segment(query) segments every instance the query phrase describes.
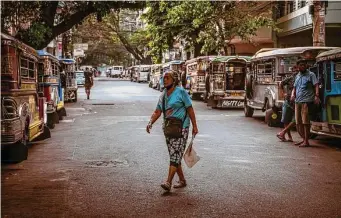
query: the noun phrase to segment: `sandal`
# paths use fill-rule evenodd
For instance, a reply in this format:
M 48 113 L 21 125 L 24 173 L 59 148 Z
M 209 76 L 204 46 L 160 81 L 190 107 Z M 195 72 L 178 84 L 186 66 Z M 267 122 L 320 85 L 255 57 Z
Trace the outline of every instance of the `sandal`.
M 164 190 L 169 191 L 170 191 L 171 187 L 171 183 L 167 182 L 165 182 L 161 184 L 161 186 Z
M 279 134 L 276 135 L 277 137 L 278 138 L 283 142 L 286 142 L 287 141 L 284 136 L 283 136 Z
M 179 181 L 178 181 L 176 185 L 175 185 L 172 187 L 177 189 L 178 188 L 183 188 L 187 186 L 186 180 L 181 180 Z
M 304 143 L 304 141 L 299 142 L 293 144 L 297 146 L 298 146 Z

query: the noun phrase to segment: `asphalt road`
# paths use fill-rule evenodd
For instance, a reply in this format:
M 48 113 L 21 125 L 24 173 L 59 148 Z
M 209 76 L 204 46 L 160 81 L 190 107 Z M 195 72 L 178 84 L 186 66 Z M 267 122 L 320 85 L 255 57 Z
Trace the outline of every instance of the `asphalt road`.
M 154 126 L 150 135 L 145 132 L 145 127 L 156 105 L 160 92 L 150 89 L 148 85 L 102 78 L 97 80 L 91 94 L 91 100 L 85 100 L 84 88 L 79 88 L 79 102 L 67 105 L 67 117 L 52 130 L 52 138 L 44 141 L 35 143 L 30 146 L 28 160 L 18 164 L 2 164 L 2 192 L 1 211 L 2 217 L 341 217 L 341 141 L 327 138 L 312 141 L 312 147 L 300 148 L 291 144 L 280 142 L 275 136 L 279 129 L 269 127 L 263 123 L 262 113 L 257 113 L 255 118 L 245 118 L 242 110 L 216 110 L 208 109 L 203 102 L 195 101 L 194 106 L 198 122 L 199 133 L 195 140 L 195 149 L 202 158 L 192 169 L 184 168 L 188 186 L 182 190 L 174 190 L 169 194 L 163 194 L 160 184 L 166 178 L 169 158 L 159 120 Z M 293 136 L 298 139 L 297 133 Z

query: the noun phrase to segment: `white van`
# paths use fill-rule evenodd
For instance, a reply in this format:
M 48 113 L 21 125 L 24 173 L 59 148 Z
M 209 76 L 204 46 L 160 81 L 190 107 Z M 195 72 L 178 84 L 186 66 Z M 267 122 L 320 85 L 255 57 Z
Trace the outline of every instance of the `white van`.
M 151 65 L 141 65 L 137 66 L 138 68 L 137 74 L 136 76 L 136 80 L 138 83 L 143 82 L 148 82 L 150 76 L 151 70 Z
M 123 70 L 123 66 L 112 66 L 111 71 L 110 77 L 115 78 L 120 78 L 122 76 Z

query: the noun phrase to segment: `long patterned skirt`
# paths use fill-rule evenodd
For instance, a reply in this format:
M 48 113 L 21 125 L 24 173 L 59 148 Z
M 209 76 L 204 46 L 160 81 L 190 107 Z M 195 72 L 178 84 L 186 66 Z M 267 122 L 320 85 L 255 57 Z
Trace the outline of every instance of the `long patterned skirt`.
M 182 137 L 180 138 L 170 138 L 166 137 L 166 141 L 170 157 L 170 165 L 173 166 L 178 167 L 181 163 L 182 158 L 186 147 L 189 131 L 189 128 L 184 128 L 182 131 Z

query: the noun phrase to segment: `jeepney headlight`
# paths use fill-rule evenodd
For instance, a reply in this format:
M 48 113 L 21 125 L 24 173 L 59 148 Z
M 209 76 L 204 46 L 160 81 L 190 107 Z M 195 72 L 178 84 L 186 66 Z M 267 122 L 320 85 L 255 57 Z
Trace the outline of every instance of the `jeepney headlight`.
M 10 125 L 8 124 L 10 123 L 1 123 L 1 130 L 2 132 L 11 131 L 12 129 Z

